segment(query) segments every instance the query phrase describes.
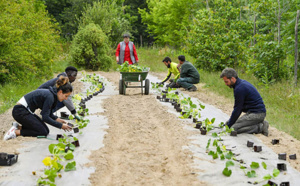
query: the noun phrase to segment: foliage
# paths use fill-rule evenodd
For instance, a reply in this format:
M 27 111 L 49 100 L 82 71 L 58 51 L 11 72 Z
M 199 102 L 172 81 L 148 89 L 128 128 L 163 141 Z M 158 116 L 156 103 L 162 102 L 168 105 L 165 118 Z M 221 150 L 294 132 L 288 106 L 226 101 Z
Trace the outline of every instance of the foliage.
M 45 7 L 41 1 L 31 0 L 21 0 L 17 1 L 0 1 L 0 5 L 1 9 L 0 14 L 0 71 L 0 84 L 7 82 L 9 80 L 23 82 L 24 79 L 36 79 L 52 71 L 53 60 L 58 48 L 58 40 L 59 36 L 55 29 L 57 25 L 52 23 L 45 10 Z
M 184 42 L 184 37 L 189 29 L 189 22 L 198 5 L 195 0 L 147 0 L 148 5 L 148 9 L 140 9 L 139 11 L 141 15 L 143 24 L 146 24 L 149 32 L 154 35 L 157 43 L 165 45 L 169 45 L 177 47 L 181 46 Z
M 109 44 L 114 47 L 115 46 L 120 42 L 121 37 L 124 32 L 131 33 L 132 29 L 128 20 L 123 14 L 122 8 L 119 4 L 117 0 L 110 0 L 106 1 L 102 0 L 103 1 L 98 1 L 93 3 L 93 4 L 86 7 L 81 18 L 79 22 L 79 28 L 83 28 L 88 25 L 92 23 L 97 25 L 102 29 L 103 33 L 107 35 L 108 39 L 110 39 L 105 42 L 110 42 Z
M 120 66 L 119 70 L 118 68 L 117 70 L 121 72 L 144 72 L 149 71 L 149 68 L 145 67 L 141 67 L 137 65 L 129 65 L 127 61 L 125 62 L 121 65 Z
M 102 70 L 106 71 L 110 68 L 112 61 L 111 57 L 108 56 L 108 52 L 109 50 L 107 41 L 108 41 L 107 37 L 100 27 L 98 25 L 91 23 L 83 28 L 82 27 L 75 36 L 71 46 L 70 52 L 73 62 L 79 66 L 94 70 Z
M 238 61 L 245 60 L 245 51 L 250 38 L 249 31 L 250 33 L 251 25 L 248 21 L 239 20 L 239 16 L 240 8 L 233 7 L 231 1 L 219 0 L 213 1 L 215 6 L 213 12 L 212 10 L 202 9 L 198 11 L 193 19 L 192 26 L 187 38 L 187 47 L 189 54 L 196 58 L 196 66 L 203 69 L 213 71 L 223 70 L 226 67 L 234 67 L 238 66 Z

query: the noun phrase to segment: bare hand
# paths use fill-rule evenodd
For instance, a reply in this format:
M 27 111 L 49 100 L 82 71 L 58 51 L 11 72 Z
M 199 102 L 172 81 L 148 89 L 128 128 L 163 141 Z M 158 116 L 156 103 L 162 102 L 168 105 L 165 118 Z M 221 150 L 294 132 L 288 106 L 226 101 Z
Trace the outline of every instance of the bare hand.
M 61 129 L 63 129 L 65 131 L 71 131 L 72 129 L 73 128 L 66 124 L 63 124 Z
M 116 61 L 119 62 L 119 57 L 116 57 Z

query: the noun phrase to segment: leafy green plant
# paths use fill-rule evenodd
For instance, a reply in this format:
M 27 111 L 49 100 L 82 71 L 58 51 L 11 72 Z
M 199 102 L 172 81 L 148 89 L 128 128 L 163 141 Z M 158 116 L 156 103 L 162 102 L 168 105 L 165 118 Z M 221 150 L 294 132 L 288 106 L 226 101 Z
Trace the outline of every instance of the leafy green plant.
M 129 65 L 128 61 L 124 62 L 121 66 L 120 64 L 120 68 L 117 69 L 117 71 L 124 72 L 145 72 L 149 71 L 149 68 L 145 67 L 142 67 L 138 65 Z

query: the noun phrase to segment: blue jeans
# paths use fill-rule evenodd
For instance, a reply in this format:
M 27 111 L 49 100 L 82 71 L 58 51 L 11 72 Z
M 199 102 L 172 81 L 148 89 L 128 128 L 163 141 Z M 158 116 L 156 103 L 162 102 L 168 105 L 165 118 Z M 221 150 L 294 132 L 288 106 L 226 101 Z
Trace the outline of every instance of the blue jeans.
M 190 89 L 193 85 L 194 84 L 195 84 L 199 83 L 199 79 L 195 79 L 191 77 L 188 77 L 184 78 L 179 78 L 176 83 L 180 85 L 181 86 L 186 89 Z

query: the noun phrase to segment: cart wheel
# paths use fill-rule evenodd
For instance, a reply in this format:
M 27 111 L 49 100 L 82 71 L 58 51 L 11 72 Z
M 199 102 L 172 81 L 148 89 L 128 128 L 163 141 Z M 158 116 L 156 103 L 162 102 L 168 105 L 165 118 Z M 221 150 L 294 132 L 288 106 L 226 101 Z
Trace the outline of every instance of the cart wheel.
M 123 81 L 121 80 L 119 80 L 119 94 L 123 94 Z
M 146 79 L 145 82 L 145 95 L 148 95 L 149 93 L 149 89 L 150 83 L 149 79 Z

